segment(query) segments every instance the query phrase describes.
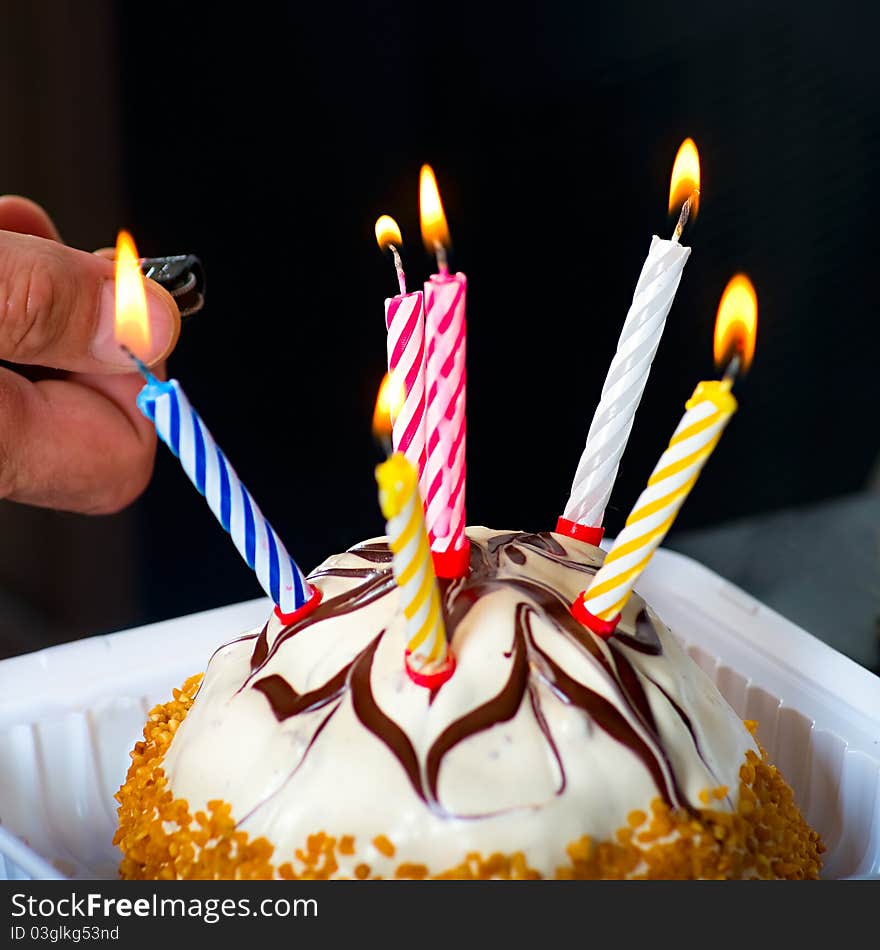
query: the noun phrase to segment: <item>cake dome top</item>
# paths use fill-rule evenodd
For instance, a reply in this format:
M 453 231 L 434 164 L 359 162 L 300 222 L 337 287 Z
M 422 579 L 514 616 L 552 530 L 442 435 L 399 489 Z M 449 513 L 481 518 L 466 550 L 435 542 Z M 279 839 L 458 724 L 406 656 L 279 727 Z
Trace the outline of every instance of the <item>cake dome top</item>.
M 458 664 L 455 675 L 435 691 L 411 683 L 400 662 L 406 636 L 387 543 L 374 538 L 328 559 L 308 576 L 323 592 L 322 603 L 303 620 L 286 627 L 273 615 L 263 628 L 222 647 L 212 656 L 196 701 L 166 757 L 165 768 L 176 793 L 195 804 L 217 798 L 230 802 L 242 828 L 295 848 L 306 829 L 371 838 L 381 834 L 399 842 L 420 842 L 413 859 L 423 860 L 427 840 L 439 865 L 475 847 L 485 854 L 525 837 L 531 843 L 530 860 L 540 867 L 540 850 L 550 853 L 586 830 L 605 838 L 608 828 L 624 826 L 634 803 L 660 798 L 671 807 L 698 811 L 706 789 L 728 788 L 731 795 L 716 806 L 733 809 L 740 764 L 755 740 L 647 604 L 633 595 L 613 638 L 598 638 L 571 616 L 568 604 L 603 560 L 601 550 L 563 536 L 471 527 L 471 568 L 465 577 L 440 582 L 444 616 Z

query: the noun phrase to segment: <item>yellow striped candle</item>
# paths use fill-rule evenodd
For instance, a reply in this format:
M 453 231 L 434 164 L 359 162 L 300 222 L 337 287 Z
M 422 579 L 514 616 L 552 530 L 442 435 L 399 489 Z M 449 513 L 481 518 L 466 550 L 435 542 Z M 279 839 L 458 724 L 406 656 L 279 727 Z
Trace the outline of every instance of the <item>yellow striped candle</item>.
M 572 606 L 573 615 L 597 634 L 608 636 L 615 630 L 621 612 L 636 583 L 665 537 L 737 407 L 731 388 L 736 374 L 747 368 L 752 355 L 757 313 L 753 288 L 744 275 L 738 275 L 729 284 L 722 298 L 716 322 L 716 362 L 729 361 L 723 380 L 700 382 L 686 405 L 686 411 L 619 535 L 588 589 L 580 594 Z
M 412 680 L 422 686 L 437 688 L 451 676 L 455 663 L 447 644 L 439 591 L 433 565 L 424 518 L 423 504 L 418 488 L 418 472 L 402 453 L 396 452 L 376 468 L 380 505 L 386 521 L 386 534 L 393 556 L 393 568 L 406 625 L 406 669 Z

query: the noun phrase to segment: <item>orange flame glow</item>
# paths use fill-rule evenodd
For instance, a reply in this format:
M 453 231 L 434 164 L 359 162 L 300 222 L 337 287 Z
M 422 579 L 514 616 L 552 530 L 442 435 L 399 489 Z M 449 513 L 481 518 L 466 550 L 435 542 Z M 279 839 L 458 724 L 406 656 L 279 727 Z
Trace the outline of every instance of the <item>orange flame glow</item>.
M 740 373 L 747 371 L 753 359 L 755 347 L 757 324 L 757 299 L 755 289 L 746 274 L 737 274 L 730 280 L 721 297 L 716 318 L 714 341 L 714 355 L 716 367 L 720 368 L 728 364 L 737 354 L 741 361 Z
M 381 215 L 377 220 L 375 224 L 375 233 L 377 241 L 381 250 L 386 250 L 390 244 L 399 248 L 402 243 L 402 237 L 400 229 L 395 219 L 387 215 Z
M 146 293 L 142 274 L 138 262 L 138 255 L 133 239 L 128 232 L 121 230 L 118 235 L 116 248 L 115 291 L 115 335 L 117 342 L 128 347 L 135 356 L 146 357 L 150 347 L 150 331 L 147 315 Z
M 378 439 L 390 439 L 393 426 L 393 421 L 403 406 L 405 398 L 405 392 L 402 379 L 398 373 L 386 373 L 380 385 L 374 410 L 372 426 L 373 435 Z
M 426 164 L 421 167 L 419 193 L 421 230 L 424 243 L 427 249 L 433 252 L 438 244 L 445 248 L 449 247 L 450 241 L 448 227 L 435 176 L 431 167 Z
M 690 138 L 686 138 L 680 146 L 674 162 L 671 176 L 669 198 L 669 214 L 677 211 L 689 197 L 693 196 L 690 208 L 690 217 L 694 218 L 698 210 L 700 193 L 700 184 L 701 180 L 699 155 L 694 141 Z

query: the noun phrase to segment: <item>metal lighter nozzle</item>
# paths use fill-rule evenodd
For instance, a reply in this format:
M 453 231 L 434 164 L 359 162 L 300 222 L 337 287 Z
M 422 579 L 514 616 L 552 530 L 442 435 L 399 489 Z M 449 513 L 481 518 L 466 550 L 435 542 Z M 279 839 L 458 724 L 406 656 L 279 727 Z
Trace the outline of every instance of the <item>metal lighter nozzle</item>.
M 144 277 L 154 280 L 165 288 L 176 301 L 182 318 L 188 318 L 203 308 L 205 299 L 205 275 L 203 266 L 199 258 L 193 254 L 180 255 L 139 259 L 139 264 Z

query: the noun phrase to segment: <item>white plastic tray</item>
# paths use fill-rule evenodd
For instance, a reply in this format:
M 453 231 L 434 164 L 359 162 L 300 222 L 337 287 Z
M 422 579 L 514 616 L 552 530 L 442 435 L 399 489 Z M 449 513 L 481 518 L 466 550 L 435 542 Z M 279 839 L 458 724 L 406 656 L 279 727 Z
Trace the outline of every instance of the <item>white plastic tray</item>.
M 260 599 L 128 631 L 79 641 L 0 662 L 0 879 L 47 878 L 114 879 L 120 856 L 111 844 L 116 818 L 114 795 L 128 771 L 129 751 L 141 735 L 146 712 L 191 674 L 201 670 L 214 647 L 264 622 L 272 605 Z M 828 847 L 823 875 L 826 879 L 880 877 L 880 679 L 695 562 L 675 552 L 657 551 L 637 588 L 680 637 L 741 717 L 759 720 L 758 736 L 795 791 L 799 804 Z

